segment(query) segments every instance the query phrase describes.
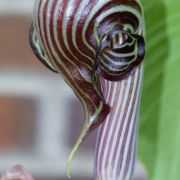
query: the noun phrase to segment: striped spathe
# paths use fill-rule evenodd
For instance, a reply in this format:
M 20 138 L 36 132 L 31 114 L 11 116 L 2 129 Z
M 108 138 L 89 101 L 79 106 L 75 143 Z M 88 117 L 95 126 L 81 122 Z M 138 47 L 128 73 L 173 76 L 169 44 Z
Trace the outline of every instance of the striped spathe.
M 138 1 L 132 0 L 59 0 L 35 0 L 33 21 L 30 32 L 30 40 L 32 48 L 39 59 L 50 69 L 59 73 L 73 90 L 80 100 L 83 105 L 86 117 L 84 126 L 78 140 L 69 156 L 68 163 L 68 175 L 69 173 L 69 165 L 74 154 L 84 138 L 104 121 L 108 121 L 108 117 L 114 118 L 112 111 L 117 111 L 111 107 L 116 102 L 116 100 L 112 100 L 113 104 L 108 101 L 101 90 L 103 79 L 111 84 L 107 86 L 121 84 L 132 76 L 135 76 L 136 72 L 143 60 L 145 52 L 143 35 L 144 33 L 144 21 L 142 8 Z M 122 88 L 118 86 L 113 92 Z M 124 154 L 125 149 L 120 152 Z M 133 84 L 137 83 L 132 79 Z M 129 107 L 132 103 L 127 103 Z M 130 116 L 135 116 L 131 112 Z M 122 167 L 122 162 L 118 166 Z M 133 103 L 135 107 L 136 102 Z M 124 141 L 129 138 L 126 137 Z M 126 114 L 124 118 L 128 115 Z

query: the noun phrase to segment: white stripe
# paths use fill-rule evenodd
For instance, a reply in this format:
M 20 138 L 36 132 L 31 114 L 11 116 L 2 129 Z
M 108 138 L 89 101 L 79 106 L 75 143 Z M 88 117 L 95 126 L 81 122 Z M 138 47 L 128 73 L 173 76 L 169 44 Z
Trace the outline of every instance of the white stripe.
M 39 15 L 38 17 L 37 13 L 38 15 L 39 6 L 40 6 L 40 12 L 43 10 L 43 6 L 41 2 L 41 7 L 40 4 L 40 0 L 36 0 L 38 1 L 35 1 L 34 11 L 33 22 L 34 28 L 37 38 L 39 41 L 39 43 L 45 52 L 45 47 L 47 50 L 46 46 L 47 48 L 46 43 L 44 46 L 43 41 L 44 39 L 45 41 L 44 36 L 44 31 L 42 27 L 42 22 L 43 20 L 41 16 Z M 42 37 L 40 36 L 40 32 L 41 30 Z M 39 24 L 40 22 L 40 26 L 39 28 Z M 43 14 L 41 13 L 39 13 L 39 14 Z M 38 18 L 39 16 L 39 20 Z
M 140 35 L 142 34 L 142 25 L 143 21 L 142 16 L 137 10 L 132 7 L 125 5 L 120 5 L 122 6 L 117 6 L 113 7 L 102 13 L 100 15 L 96 20 L 96 22 L 95 26 L 98 27 L 99 27 L 99 24 L 107 17 L 112 14 L 120 12 L 129 12 L 137 17 L 139 21 L 139 25 L 137 30 L 133 33 L 137 34 L 136 33 Z M 97 35 L 97 30 L 96 33 Z
M 116 57 L 124 57 L 133 56 L 137 50 L 137 45 L 136 48 L 134 51 L 135 52 L 128 53 L 124 53 L 122 54 L 111 51 L 110 51 L 106 54 L 109 54 Z
M 101 130 L 99 128 L 98 132 L 96 144 L 96 151 L 95 149 L 96 156 L 96 160 L 93 162 L 95 162 L 94 166 L 94 170 L 96 177 L 100 177 L 99 174 L 99 170 L 98 172 L 96 167 L 98 167 L 96 163 L 98 158 L 98 150 L 99 144 L 100 140 L 99 142 L 101 135 L 100 134 Z M 108 89 L 107 80 L 105 80 L 103 85 L 102 87 L 101 81 L 102 83 L 102 79 L 100 79 L 100 81 L 102 92 L 105 100 L 106 99 L 107 99 L 109 91 L 108 93 Z
M 131 177 L 133 173 L 134 169 L 135 160 L 136 154 L 136 147 L 137 143 L 136 145 L 137 139 L 138 127 L 137 123 L 138 125 L 138 118 L 136 114 L 136 121 L 137 121 L 135 126 L 135 130 L 133 138 L 132 147 L 132 151 L 130 157 L 129 165 L 127 173 L 126 180 L 129 180 Z M 139 104 L 138 105 L 139 107 Z
M 103 173 L 103 169 L 107 174 L 105 175 L 107 178 L 109 171 L 106 171 L 105 164 L 106 159 L 107 157 L 108 149 L 110 141 L 110 138 L 109 133 L 108 131 L 108 136 L 106 136 L 106 144 L 103 155 L 103 158 L 101 162 L 102 166 L 102 171 Z M 118 83 L 114 83 L 115 82 L 109 82 L 112 84 L 113 83 L 115 84 L 114 85 L 115 87 L 113 92 L 112 93 L 114 97 L 113 99 L 112 106 L 110 107 L 112 107 L 111 111 L 113 111 L 114 107 L 114 104 L 116 100 L 116 95 L 118 88 Z M 108 120 L 107 124 L 111 121 L 112 121 L 114 120 L 109 118 L 109 122 Z M 112 114 L 109 115 L 112 116 Z M 111 128 L 110 131 L 111 133 Z
M 68 73 L 70 77 L 71 75 L 69 71 L 67 71 L 67 69 L 63 62 L 62 62 L 53 46 L 51 36 L 49 27 L 50 21 L 50 16 L 49 18 L 50 10 L 51 10 L 53 1 L 49 1 L 48 3 L 50 3 L 48 7 L 48 12 L 46 14 L 46 20 L 47 18 L 46 27 L 47 33 L 49 45 L 52 53 L 53 55 L 62 67 L 67 73 L 67 75 Z M 57 17 L 59 13 L 58 9 L 56 9 L 53 19 L 54 19 L 53 24 L 54 29 L 54 33 L 56 33 L 56 27 Z M 79 94 L 72 85 L 69 81 L 66 81 L 71 88 L 78 94 Z M 85 112 L 87 112 L 87 107 L 86 105 L 80 96 L 77 96 L 81 99 L 85 109 Z M 49 56 L 51 56 L 51 52 L 50 54 L 48 47 L 47 49 Z M 54 66 L 57 68 L 55 69 L 59 69 L 55 63 L 54 64 Z M 86 97 L 88 95 L 84 93 Z M 75 83 L 73 80 L 73 79 L 72 77 L 72 81 Z M 42 16 L 42 13 L 39 14 Z M 41 29 L 43 30 L 42 26 Z M 59 1 L 58 1 L 59 3 L 61 2 Z M 53 59 L 52 56 L 51 59 Z M 43 23 L 42 21 L 41 24 Z
M 136 120 L 135 134 L 134 136 L 132 150 L 130 161 L 129 168 L 128 167 L 127 178 L 125 179 L 129 180 L 131 177 L 134 170 L 134 167 L 136 155 L 136 149 L 137 143 L 136 145 L 138 135 L 138 131 L 139 115 L 139 110 L 141 95 L 142 80 L 143 74 L 143 65 L 141 65 L 140 70 L 140 76 L 138 93 L 137 102 L 138 100 L 137 104 L 137 108 L 136 111 L 137 109 L 136 118 L 135 116 Z
M 127 176 L 126 180 L 129 180 L 133 174 L 134 170 L 135 161 L 136 157 L 136 149 L 137 145 L 138 131 L 138 127 L 139 119 L 138 121 L 139 115 L 139 111 L 140 101 L 141 97 L 140 99 L 141 94 L 142 78 L 143 67 L 141 64 L 140 74 L 141 72 L 140 79 L 139 89 L 138 104 L 137 113 L 135 119 L 136 117 L 136 121 L 135 134 L 133 140 L 133 144 L 132 149 L 133 147 L 132 151 L 133 151 L 131 154 L 130 162 L 127 174 Z
M 40 28 L 38 26 L 38 18 L 37 14 L 40 1 L 41 0 L 36 0 L 34 5 L 33 14 L 33 19 L 34 27 Z M 36 23 L 37 26 L 35 26 Z
M 102 148 L 103 142 L 105 137 L 105 133 L 107 129 L 108 122 L 110 115 L 108 115 L 106 119 L 106 121 L 104 121 L 104 124 L 102 133 L 100 142 L 99 147 L 99 151 L 96 153 L 98 153 L 97 157 L 98 159 L 97 164 L 98 162 L 97 166 L 98 170 L 97 170 L 100 174 L 101 172 L 101 170 L 99 170 L 100 164 L 101 163 L 100 159 Z M 108 92 L 107 95 L 106 100 L 105 98 L 106 102 L 107 104 L 107 99 L 108 101 L 111 95 L 110 93 L 112 86 L 111 88 L 110 84 L 106 87 L 108 87 L 107 92 Z M 112 100 L 114 99 L 111 99 L 111 103 L 112 105 Z M 108 81 L 106 81 L 107 83 L 108 85 Z M 101 127 L 100 130 L 101 132 Z
M 114 76 L 118 76 L 116 75 L 112 72 L 110 71 L 113 71 L 120 74 L 125 70 L 128 69 L 131 64 L 132 63 L 136 61 L 137 57 L 138 54 L 135 54 L 135 57 L 131 60 L 129 64 L 123 68 L 120 69 L 115 67 L 115 68 L 108 65 L 106 61 L 105 61 L 100 57 L 99 56 L 100 62 L 106 67 L 101 66 L 102 69 L 110 75 Z M 125 66 L 127 64 L 126 62 Z
M 99 150 L 98 158 L 101 158 L 100 157 L 100 156 L 102 152 L 102 143 L 104 140 L 105 137 L 106 139 L 106 135 L 105 134 L 107 130 L 107 126 L 109 121 L 110 121 L 109 116 L 110 118 L 110 114 L 106 120 L 105 125 L 103 128 L 103 130 L 100 143 L 101 143 L 99 146 L 100 147 Z M 129 92 L 131 81 L 131 79 L 129 79 L 130 83 L 129 81 L 126 91 L 127 89 L 127 92 Z M 111 87 L 112 89 L 112 84 L 115 82 L 109 82 L 108 80 L 109 86 L 109 93 L 110 91 Z M 125 101 L 127 101 L 128 97 L 128 93 L 126 94 L 125 95 Z M 99 161 L 101 160 L 100 159 L 98 159 L 98 163 L 103 163 Z M 101 167 L 99 166 L 101 165 L 97 164 L 97 168 Z M 103 172 L 101 171 L 103 170 L 99 170 L 99 173 Z M 110 94 L 109 94 L 106 100 L 108 99 Z M 103 158 L 107 158 L 104 156 L 103 154 Z M 124 104 L 123 104 L 124 106 L 126 105 Z M 113 103 L 112 101 L 111 104 Z M 101 129 L 100 130 L 101 132 Z
M 106 138 L 107 138 L 106 133 L 108 128 L 108 124 L 111 119 L 110 118 L 111 114 L 109 114 L 107 121 L 105 123 L 104 130 L 103 128 L 103 133 L 101 139 L 103 143 Z M 105 154 L 103 154 L 101 164 L 102 164 L 101 168 L 103 169 L 100 169 L 101 174 L 104 178 L 104 175 L 106 178 L 107 174 L 103 174 L 107 172 L 104 170 L 103 172 L 104 166 L 103 168 L 103 164 L 102 162 L 104 162 L 104 157 L 105 159 L 104 155 Z M 113 108 L 113 104 L 116 99 L 116 92 L 115 94 L 113 90 L 112 94 L 110 94 L 112 97 L 110 104 L 109 102 L 111 108 L 112 106 Z M 109 83 L 110 90 L 111 92 L 112 84 L 111 82 L 107 82 Z M 114 86 L 115 92 L 117 89 L 117 83 L 115 83 Z M 100 151 L 101 152 L 102 150 L 102 146 Z M 111 110 L 112 112 L 112 109 Z M 105 147 L 106 149 L 106 146 Z
M 124 120 L 124 123 L 121 135 L 119 142 L 117 153 L 114 165 L 114 167 L 118 167 L 118 164 L 120 157 L 122 154 L 120 154 L 122 147 L 123 140 L 125 135 L 125 131 L 127 127 L 126 128 L 127 124 L 128 118 L 130 114 L 130 111 L 132 107 L 130 106 L 132 106 L 132 102 L 135 92 L 137 80 L 137 73 L 138 69 L 137 69 L 135 74 L 133 87 L 132 89 L 132 93 L 130 101 L 128 105 L 128 109 Z M 118 169 L 115 169 L 113 172 L 113 178 L 115 178 L 117 173 Z M 120 118 L 120 123 L 118 127 L 120 127 L 120 125 L 122 122 L 122 118 Z M 132 76 L 131 76 L 128 78 L 132 80 Z M 124 109 L 122 112 L 123 112 L 126 110 Z M 131 82 L 132 84 L 132 81 Z M 122 165 L 123 167 L 123 164 Z
M 62 0 L 58 0 L 58 2 L 55 9 L 55 13 L 53 19 L 53 28 L 55 39 L 56 44 L 58 48 L 58 49 L 64 57 L 66 59 L 74 66 L 78 69 L 77 65 L 75 65 L 75 63 L 68 57 L 67 56 L 64 51 L 63 51 L 58 39 L 58 33 L 57 29 L 58 23 L 57 25 L 58 21 L 59 11 L 61 8 L 62 4 Z M 61 61 L 59 57 L 58 60 L 59 61 Z M 50 34 L 49 31 L 48 34 Z
M 65 10 L 64 11 L 63 19 L 62 24 L 62 28 L 63 26 L 62 30 L 63 36 L 62 36 L 64 44 L 68 51 L 74 58 L 74 60 L 75 58 L 78 62 L 79 60 L 75 55 L 70 49 L 68 42 L 67 34 L 68 22 L 70 21 L 69 18 L 69 13 L 70 15 L 73 9 L 73 4 L 77 3 L 76 2 L 76 0 L 69 0 L 69 2 L 68 2 Z M 90 66 L 81 60 L 81 63 L 84 64 L 87 68 L 92 69 Z M 83 75 L 85 75 L 81 73 L 82 75 L 82 77 L 84 77 Z M 76 20 L 77 19 L 73 20 L 76 21 Z M 89 79 L 88 82 L 90 82 Z M 86 77 L 85 79 L 87 79 Z
M 62 49 L 60 42 L 59 44 L 58 35 L 57 25 L 58 21 L 59 11 L 61 8 L 62 4 L 62 0 L 59 0 L 57 5 L 56 6 L 56 7 L 53 19 L 53 28 L 55 39 L 56 44 L 58 48 L 58 49 L 61 53 L 66 59 L 67 60 L 78 70 L 81 75 L 82 73 L 77 65 L 70 59 L 69 58 Z M 86 92 L 82 91 L 81 93 L 86 97 L 87 97 L 94 107 L 97 109 L 96 112 L 100 111 L 101 107 L 102 104 L 100 103 L 99 107 L 96 107 L 96 106 L 94 102 L 90 96 Z M 56 58 L 58 61 L 59 62 L 62 64 L 62 63 L 59 57 L 53 48 L 52 52 L 56 54 L 57 57 Z M 85 108 L 85 112 L 88 112 L 87 108 L 85 103 L 83 103 Z M 81 76 L 85 79 L 83 80 L 88 80 L 85 76 Z M 76 82 L 73 83 L 75 83 L 77 88 L 80 89 L 79 85 L 78 87 L 76 83 Z M 63 63 L 63 67 L 66 69 L 67 69 L 65 65 Z M 48 35 L 50 35 L 49 28 L 48 29 Z M 79 96 L 79 97 L 81 100 L 83 99 Z M 74 90 L 75 92 L 75 88 L 72 88 Z M 68 74 L 70 74 L 69 72 L 68 70 Z M 72 87 L 72 85 L 70 86 Z M 78 92 L 77 94 L 79 94 Z M 82 102 L 84 102 L 83 100 Z M 48 13 L 47 14 L 48 16 Z M 73 78 L 72 79 L 73 81 Z
M 83 40 L 86 46 L 92 51 L 94 55 L 96 54 L 96 50 L 87 42 L 86 37 L 86 31 L 88 31 L 88 28 L 87 28 L 90 22 L 94 16 L 103 6 L 109 2 L 110 2 L 110 0 L 102 1 L 97 0 L 96 4 L 93 9 L 92 9 L 90 13 L 86 19 L 86 21 L 84 23 L 82 34 Z
M 99 172 L 100 174 L 99 167 L 100 161 L 99 157 L 100 159 L 100 154 L 98 154 L 102 151 L 98 150 L 100 151 L 96 151 L 97 155 L 96 158 L 98 159 L 97 162 L 96 166 L 97 168 L 97 176 L 100 177 L 100 176 Z M 102 145 L 102 141 L 101 140 L 102 138 L 102 134 L 100 134 L 101 130 L 101 127 L 99 130 L 99 135 L 100 141 L 98 141 L 98 143 L 100 142 L 100 144 L 97 145 L 99 146 L 99 150 L 100 149 Z M 109 88 L 107 89 L 106 90 L 106 95 L 105 100 L 109 99 L 110 93 L 110 88 Z M 106 87 L 108 87 L 107 82 L 108 81 L 105 81 Z M 105 119 L 108 119 L 108 115 L 107 118 Z M 101 126 L 103 126 L 102 124 Z
M 57 5 L 56 6 L 55 12 L 53 20 L 53 28 L 55 40 L 57 46 L 59 51 L 61 52 L 62 56 L 64 56 L 65 60 L 66 58 L 68 62 L 69 60 L 70 64 L 71 64 L 78 70 L 81 75 L 83 75 L 82 78 L 84 78 L 85 81 L 91 82 L 91 79 L 90 79 L 83 74 L 82 73 L 79 68 L 74 62 L 74 61 L 70 59 L 62 49 L 60 42 L 59 44 L 58 35 L 57 25 L 58 21 L 57 22 L 59 14 L 59 9 L 61 9 L 62 4 L 62 0 L 59 0 Z M 59 61 L 57 62 L 61 62 L 61 60 L 58 55 L 58 58 L 55 58 Z M 65 40 L 63 42 L 67 41 L 66 40 L 66 35 L 63 35 L 65 36 Z M 50 34 L 50 32 L 47 33 Z M 64 31 L 64 26 L 63 29 Z M 54 49 L 53 52 L 55 51 Z M 66 34 L 66 32 L 64 33 Z
M 127 31 L 131 33 L 134 33 L 134 29 L 133 25 L 129 24 L 124 24 L 124 31 Z
M 123 71 L 127 69 L 130 65 L 130 64 L 127 66 L 123 68 L 121 66 L 121 69 L 114 67 L 116 68 L 109 66 L 109 64 L 100 57 L 99 56 L 100 62 L 106 67 L 100 66 L 101 68 L 102 69 L 110 75 L 114 76 L 118 76 L 116 75 L 118 74 L 115 75 L 114 72 L 121 74 Z M 113 72 L 110 71 L 115 71 Z
M 76 42 L 76 35 L 77 27 L 82 15 L 80 14 L 82 14 L 85 7 L 86 6 L 89 4 L 89 0 L 82 0 L 79 7 L 76 12 L 74 19 L 76 20 L 73 21 L 72 30 L 72 38 L 73 44 L 76 49 L 80 54 L 88 59 L 92 62 L 92 59 L 81 51 L 78 47 L 77 43 Z
M 125 142 L 125 145 L 123 155 L 123 159 L 120 172 L 119 176 L 120 178 L 118 179 L 124 178 L 124 170 L 126 165 L 126 161 L 128 150 L 129 145 L 130 143 L 130 139 L 133 127 L 133 118 L 131 118 L 131 120 L 128 134 L 127 138 Z M 135 96 L 136 86 L 137 88 L 138 75 L 138 71 L 139 71 L 137 68 L 135 75 L 134 85 L 135 85 L 133 92 L 134 92 L 131 100 L 133 101 L 131 103 L 130 101 L 129 108 L 130 106 L 130 111 L 135 108 L 131 106 L 133 105 L 132 104 Z M 128 122 L 130 114 L 128 114 L 127 117 L 127 122 L 125 122 L 123 127 L 126 133 L 126 131 Z M 122 137 L 122 141 L 124 141 L 125 135 L 125 133 Z M 134 115 L 134 110 L 133 113 Z M 125 162 L 124 160 L 125 158 Z
M 119 36 L 118 40 L 119 38 L 119 40 L 118 44 L 122 45 L 124 41 L 122 34 L 122 32 Z M 126 39 L 127 39 L 127 38 L 126 37 Z
M 135 39 L 134 38 L 131 42 L 125 41 L 126 42 L 119 47 L 123 48 L 127 46 L 131 46 L 135 43 Z
M 114 149 L 116 145 L 116 140 L 115 142 L 116 136 L 119 134 L 117 134 L 119 130 L 118 128 L 120 127 L 116 126 L 118 127 L 115 127 L 115 123 L 120 120 L 119 118 L 121 115 L 121 113 L 123 113 L 122 110 L 119 115 L 119 111 L 120 110 L 121 110 L 120 108 L 122 104 L 123 96 L 123 95 L 125 88 L 128 88 L 125 85 L 125 81 L 121 81 L 121 87 L 122 85 L 121 89 L 122 95 L 121 92 L 118 98 L 118 102 L 120 102 L 117 107 L 113 107 L 118 109 L 116 109 L 116 114 L 113 120 L 112 121 L 112 129 L 109 134 L 108 136 L 110 136 L 110 139 L 114 134 L 113 140 L 112 138 L 112 143 L 109 154 L 108 161 L 108 165 L 107 169 L 112 169 L 112 162 L 113 157 L 114 153 Z M 124 97 L 124 101 L 127 101 L 125 100 L 129 97 L 125 94 L 126 96 Z M 110 180 L 112 178 L 112 174 L 110 174 L 109 177 Z M 126 89 L 126 92 L 130 91 L 128 90 L 130 89 Z M 118 115 L 120 116 L 118 118 Z M 110 170 L 112 171 L 114 170 Z
M 135 61 L 124 62 L 118 61 L 113 60 L 113 58 L 125 58 L 126 56 L 126 58 L 131 56 L 135 56 L 137 59 L 137 55 L 135 54 L 137 54 L 137 50 L 134 50 L 134 52 L 127 54 L 120 54 L 119 52 L 119 57 L 115 56 L 117 57 L 112 57 L 111 59 L 108 55 L 104 54 L 101 56 L 104 56 L 105 59 L 111 63 L 118 66 L 128 65 L 132 63 L 133 62 Z M 111 51 L 106 54 L 110 54 L 113 55 L 111 53 L 112 51 Z
M 52 5 L 53 1 L 51 1 L 47 2 L 51 4 L 48 6 L 48 13 L 46 13 L 46 20 L 47 18 L 46 25 L 47 35 L 50 48 L 53 55 L 60 64 L 68 74 L 70 74 L 69 71 L 66 71 L 66 68 L 64 64 L 63 64 L 56 51 L 54 48 L 53 44 L 52 43 L 50 31 L 49 27 L 50 19 L 49 14 L 52 7 Z M 74 89 L 71 84 L 72 83 L 70 83 L 67 81 L 66 81 L 70 87 L 72 87 Z M 51 52 L 50 54 L 48 47 L 47 49 L 49 56 L 51 56 Z M 59 69 L 55 63 L 54 62 L 54 66 L 58 68 L 56 69 Z M 53 18 L 56 23 L 56 21 L 57 19 L 55 17 Z M 39 14 L 42 16 L 42 13 Z M 53 59 L 52 56 L 51 59 Z
M 109 153 L 108 150 L 110 143 L 111 138 L 113 133 L 114 133 L 114 126 L 116 122 L 115 120 L 116 120 L 118 113 L 119 105 L 120 107 L 122 99 L 124 88 L 125 88 L 124 85 L 124 80 L 120 85 L 119 94 L 117 102 L 118 102 L 117 105 L 117 107 L 114 106 L 113 109 L 116 109 L 114 113 L 114 119 L 109 120 L 112 122 L 110 132 L 108 134 L 106 145 L 104 152 L 104 156 L 103 154 L 104 157 L 102 163 L 102 167 L 105 167 L 105 162 Z M 106 174 L 110 177 L 112 177 L 112 175 L 110 174 Z M 112 93 L 116 93 L 116 89 L 115 91 Z M 110 173 L 108 172 L 112 172 L 108 170 L 107 172 Z M 119 83 L 115 83 L 118 84 L 120 83 L 120 82 L 117 82 Z M 112 83 L 114 83 L 113 81 Z
M 116 131 L 112 132 L 114 133 L 114 135 L 113 141 L 110 153 L 109 161 L 108 165 L 108 169 L 109 169 L 113 162 L 112 163 L 114 153 L 114 149 L 116 145 L 117 141 L 117 139 L 119 131 L 120 126 L 124 112 L 126 106 L 126 102 L 127 102 L 130 91 L 130 89 L 131 79 L 128 79 L 126 90 L 125 96 L 124 98 L 124 102 L 123 100 L 122 104 L 121 108 L 122 106 L 121 111 L 121 112 L 118 118 L 118 122 L 119 122 L 117 125 L 118 129 L 117 127 Z M 122 101 L 122 99 L 124 97 L 120 97 L 121 99 L 118 101 Z M 115 120 L 117 121 L 117 116 Z M 125 83 L 125 80 L 122 82 Z
M 36 35 L 37 37 L 36 43 L 34 40 L 35 45 L 37 49 L 40 54 L 40 56 L 42 56 L 44 63 L 47 63 L 52 69 L 57 70 L 54 68 L 53 61 L 52 63 L 50 59 L 49 61 L 49 57 L 48 57 L 45 49 L 46 46 L 44 47 L 43 40 L 43 38 L 45 43 L 45 38 L 43 26 L 43 17 L 41 16 L 40 21 L 40 26 L 39 28 L 38 21 L 38 16 L 37 16 L 40 3 L 40 1 L 36 1 L 35 5 L 34 12 L 35 15 L 33 21 L 35 37 Z M 41 3 L 41 13 L 39 14 L 42 14 L 43 9 L 45 4 L 45 1 L 43 5 Z M 43 50 L 45 54 L 43 57 L 42 54 L 39 52 L 42 52 L 42 50 Z M 43 37 L 40 36 L 40 31 L 41 29 L 42 35 Z M 46 50 L 47 49 L 48 49 L 47 47 Z M 45 44 L 46 45 L 46 42 Z
M 135 136 L 135 132 L 133 132 L 133 129 L 134 123 L 137 123 L 136 114 L 138 107 L 138 102 L 139 92 L 138 94 L 139 90 L 139 83 L 138 86 L 137 88 L 137 83 L 136 84 L 137 91 L 137 95 L 136 97 L 134 96 L 136 98 L 135 101 L 135 105 L 134 107 L 132 106 L 131 105 L 131 109 L 133 109 L 133 113 L 131 118 L 130 121 L 130 126 L 128 131 L 128 135 L 126 141 L 124 152 L 124 154 L 123 158 L 121 171 L 120 176 L 121 177 L 123 178 L 124 177 L 124 173 L 127 161 L 128 153 L 128 152 L 130 145 L 131 137 L 132 133 L 134 134 L 133 137 Z M 140 72 L 137 73 L 137 74 L 138 75 Z M 133 153 L 133 151 L 130 152 Z
M 44 45 L 46 51 L 47 50 L 49 53 L 48 48 L 46 42 L 44 29 L 43 22 L 44 24 L 43 16 L 44 18 L 43 13 L 43 11 L 46 1 L 42 1 L 41 3 L 40 12 L 39 10 L 39 15 L 37 17 L 39 16 L 39 22 L 40 20 L 39 24 L 40 22 L 40 28 L 38 24 L 37 23 L 37 27 L 39 27 L 39 29 L 41 32 L 42 37 L 39 39 L 41 40 L 42 42 L 40 42 Z M 39 32 L 38 34 L 40 34 Z M 42 43 L 43 42 L 45 42 L 43 43 Z
M 132 79 L 130 78 L 129 78 L 126 80 L 124 80 L 124 84 L 125 82 L 126 81 L 127 82 L 125 95 L 124 100 L 122 103 L 121 113 L 120 114 L 118 120 L 119 118 L 118 122 L 120 123 L 117 124 L 117 128 L 118 127 L 114 133 L 114 137 L 112 145 L 111 152 L 110 151 L 111 156 L 109 158 L 108 169 L 111 168 L 111 167 L 114 162 L 112 162 L 114 154 L 115 147 L 117 142 L 118 133 L 119 133 L 120 124 L 121 124 L 125 109 L 126 109 L 126 103 L 128 99 L 130 91 L 131 83 L 132 83 Z M 113 171 L 115 171 L 114 169 Z M 113 173 L 114 175 L 114 172 Z M 112 176 L 113 178 L 113 175 Z
M 62 27 L 63 37 L 63 41 L 68 50 L 69 50 L 69 48 L 67 36 L 67 25 L 69 21 L 69 17 L 71 13 L 73 10 L 73 3 L 74 5 L 76 0 L 70 0 L 67 2 L 66 9 L 62 11 L 64 11 L 63 17 L 62 24 L 63 29 Z M 69 51 L 71 54 L 73 53 Z

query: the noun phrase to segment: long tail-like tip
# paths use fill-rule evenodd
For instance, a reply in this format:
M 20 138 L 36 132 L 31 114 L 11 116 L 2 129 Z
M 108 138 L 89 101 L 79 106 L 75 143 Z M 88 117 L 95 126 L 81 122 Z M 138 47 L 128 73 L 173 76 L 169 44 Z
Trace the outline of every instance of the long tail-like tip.
M 88 123 L 86 123 L 78 139 L 70 153 L 67 160 L 67 164 L 66 173 L 68 178 L 71 179 L 71 171 L 70 173 L 72 159 L 73 159 L 75 154 L 77 151 L 83 140 L 87 135 L 88 129 L 89 131 L 90 124 Z

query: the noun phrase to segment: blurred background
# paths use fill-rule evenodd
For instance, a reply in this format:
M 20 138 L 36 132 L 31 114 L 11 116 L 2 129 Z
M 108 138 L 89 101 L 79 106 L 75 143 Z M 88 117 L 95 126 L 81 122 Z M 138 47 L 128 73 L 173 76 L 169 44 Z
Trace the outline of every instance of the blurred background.
M 66 159 L 71 148 L 77 138 L 84 121 L 83 110 L 80 103 L 71 90 L 64 82 L 60 76 L 51 72 L 39 62 L 32 52 L 28 41 L 34 0 L 0 0 L 0 174 L 13 165 L 17 164 L 21 164 L 33 174 L 37 180 L 66 180 Z M 150 0 L 142 0 L 145 11 L 147 51 L 145 65 L 145 74 L 142 99 L 139 144 L 139 157 L 146 165 L 150 179 L 157 180 L 167 180 L 171 179 L 176 180 L 180 179 L 179 169 L 180 165 L 180 157 L 179 153 L 180 145 L 179 141 L 180 137 L 180 113 L 179 109 L 180 105 L 180 94 L 179 71 L 180 63 L 179 59 L 180 55 L 179 51 L 180 43 L 178 32 L 180 32 L 180 4 L 178 0 Z M 96 134 L 96 131 L 88 137 L 79 150 L 74 160 L 71 168 L 73 180 L 93 180 L 93 164 Z M 147 180 L 147 175 L 141 163 L 137 162 L 134 178 L 134 180 Z

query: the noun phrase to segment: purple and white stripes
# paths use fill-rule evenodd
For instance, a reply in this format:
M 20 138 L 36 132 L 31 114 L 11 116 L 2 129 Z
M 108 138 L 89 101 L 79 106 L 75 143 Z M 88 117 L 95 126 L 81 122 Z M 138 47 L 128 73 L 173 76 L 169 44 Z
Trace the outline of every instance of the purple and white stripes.
M 48 67 L 55 72 L 59 72 L 78 97 L 83 105 L 86 117 L 84 126 L 77 142 L 71 152 L 67 164 L 68 177 L 70 176 L 69 171 L 71 159 L 79 146 L 86 136 L 103 122 L 100 130 L 97 144 L 96 169 L 96 179 L 110 179 L 118 177 L 118 179 L 129 178 L 133 168 L 136 139 L 137 113 L 142 72 L 142 63 L 145 54 L 144 33 L 144 23 L 142 5 L 136 0 L 41 0 L 35 0 L 34 16 L 30 36 L 31 45 L 38 58 Z
M 96 148 L 95 163 L 95 180 L 129 180 L 131 177 L 133 172 L 136 150 L 136 142 L 137 136 L 138 118 L 137 120 L 139 105 L 143 69 L 143 65 L 140 65 L 128 78 L 119 82 L 114 82 L 108 81 L 102 78 L 100 79 L 102 91 L 107 104 L 111 104 L 111 111 L 110 113 L 100 127 L 99 130 Z

